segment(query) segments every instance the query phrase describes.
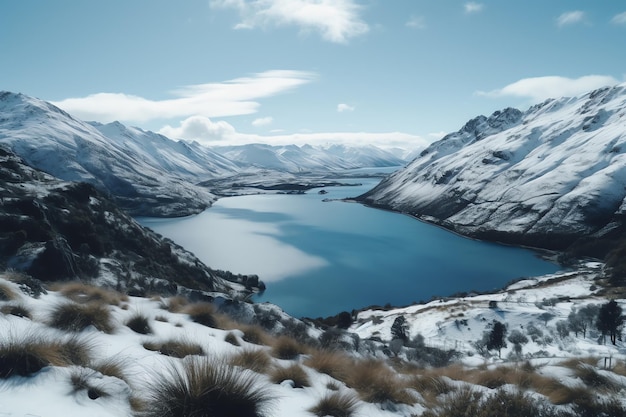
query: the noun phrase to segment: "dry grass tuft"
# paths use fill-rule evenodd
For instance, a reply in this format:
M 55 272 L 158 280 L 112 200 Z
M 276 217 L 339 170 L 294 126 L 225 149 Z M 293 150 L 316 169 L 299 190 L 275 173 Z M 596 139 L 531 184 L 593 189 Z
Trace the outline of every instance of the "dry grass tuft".
M 172 364 L 166 369 L 164 374 L 155 376 L 148 387 L 148 396 L 142 416 L 149 417 L 192 416 L 197 417 L 261 417 L 269 415 L 267 411 L 271 403 L 271 392 L 261 387 L 252 373 L 242 372 L 218 361 L 205 358 L 194 358 L 183 361 L 182 365 Z
M 126 326 L 132 330 L 137 333 L 146 335 L 147 334 L 152 334 L 153 332 L 151 327 L 150 322 L 148 317 L 139 313 L 135 313 L 126 323 Z
M 237 337 L 234 333 L 230 332 L 225 336 L 224 340 L 234 346 L 240 346 L 240 343 Z
M 94 286 L 80 282 L 69 282 L 71 283 L 59 284 L 52 285 L 52 289 L 59 292 L 67 298 L 77 303 L 99 303 L 119 306 L 122 301 L 128 301 L 128 296 L 112 290 Z
M 358 403 L 358 399 L 351 394 L 347 393 L 332 392 L 327 394 L 323 397 L 320 400 L 314 407 L 309 410 L 311 413 L 319 417 L 331 416 L 334 417 L 350 417 L 355 413 Z
M 94 371 L 82 368 L 77 369 L 73 370 L 70 379 L 72 387 L 75 392 L 86 391 L 88 398 L 92 400 L 95 400 L 101 397 L 106 397 L 110 395 L 101 389 L 102 388 L 95 387 L 89 384 L 89 378 Z
M 266 332 L 260 326 L 254 325 L 246 325 L 240 327 L 243 332 L 243 340 L 249 343 L 260 345 L 266 345 L 270 339 Z
M 247 349 L 236 354 L 230 358 L 229 363 L 231 365 L 240 367 L 251 370 L 258 373 L 266 373 L 271 365 L 271 359 L 265 351 L 258 349 Z
M 81 364 L 84 359 L 87 363 L 91 358 L 91 345 L 76 338 L 70 338 L 65 341 L 61 340 L 48 340 L 42 337 L 33 335 L 26 335 L 19 337 L 10 334 L 0 342 L 0 378 L 8 378 L 15 375 L 24 376 L 32 375 L 47 366 L 65 366 Z
M 183 312 L 182 311 L 189 303 L 188 299 L 181 296 L 172 297 L 162 300 L 161 308 L 169 311 L 175 313 Z
M 289 380 L 293 382 L 295 388 L 302 388 L 310 386 L 310 381 L 308 376 L 305 370 L 301 366 L 297 364 L 292 365 L 287 367 L 278 367 L 274 368 L 270 374 L 270 379 L 273 383 L 278 384 Z
M 155 321 L 163 322 L 165 323 L 169 322 L 168 318 L 162 315 L 158 315 L 155 317 Z
M 408 386 L 420 393 L 428 405 L 434 405 L 436 402 L 438 397 L 450 393 L 455 389 L 444 377 L 440 376 L 416 375 L 408 381 Z
M 187 306 L 183 309 L 184 313 L 188 314 L 191 320 L 202 325 L 213 328 L 218 328 L 218 320 L 216 316 L 216 310 L 214 305 L 210 303 L 204 302 L 200 302 L 198 303 L 194 303 Z
M 307 351 L 306 347 L 294 339 L 290 337 L 285 336 L 281 336 L 273 341 L 272 346 L 272 355 L 277 358 L 287 360 L 292 360 L 296 358 Z
M 91 326 L 105 333 L 112 333 L 113 329 L 111 313 L 107 306 L 99 303 L 79 304 L 71 302 L 57 305 L 50 314 L 50 325 L 55 328 L 67 331 L 80 332 Z
M 0 301 L 12 301 L 17 300 L 18 296 L 12 288 L 8 285 L 4 283 L 0 283 Z
M 143 347 L 147 350 L 156 351 L 163 355 L 178 358 L 183 358 L 190 355 L 204 355 L 204 350 L 200 345 L 183 339 L 172 339 L 164 342 L 144 342 Z
M 321 350 L 313 353 L 310 357 L 305 360 L 304 364 L 309 367 L 317 370 L 318 372 L 326 374 L 340 381 L 345 381 L 350 372 L 350 368 L 354 365 L 352 359 L 348 356 L 339 352 L 329 351 L 325 351 Z
M 357 362 L 349 371 L 346 383 L 358 392 L 362 400 L 372 403 L 414 404 L 417 400 L 414 395 L 407 390 L 408 386 L 406 382 L 399 377 L 398 374 L 381 361 L 369 359 Z
M 0 311 L 2 314 L 11 315 L 24 318 L 32 319 L 32 315 L 25 305 L 18 304 L 10 304 L 0 307 Z
M 129 362 L 123 358 L 107 358 L 90 365 L 90 368 L 104 375 L 117 378 L 126 382 L 129 383 L 129 381 L 125 371 L 128 368 Z

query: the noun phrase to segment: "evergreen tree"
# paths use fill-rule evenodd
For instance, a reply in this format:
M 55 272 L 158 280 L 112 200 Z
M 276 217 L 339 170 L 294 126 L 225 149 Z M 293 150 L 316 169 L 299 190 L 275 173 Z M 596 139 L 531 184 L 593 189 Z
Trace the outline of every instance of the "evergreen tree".
M 607 334 L 609 334 L 612 344 L 615 345 L 618 333 L 620 333 L 624 321 L 624 317 L 622 314 L 622 308 L 618 305 L 616 301 L 612 300 L 601 306 L 598 314 L 597 323 L 598 330 L 602 332 L 603 337 Z
M 502 323 L 498 321 L 494 321 L 492 330 L 489 334 L 487 342 L 487 349 L 492 350 L 497 349 L 500 357 L 501 357 L 501 349 L 507 346 L 506 341 L 506 326 Z
M 399 339 L 405 342 L 409 339 L 407 333 L 408 329 L 408 325 L 404 316 L 400 315 L 394 321 L 392 325 L 391 330 L 392 339 Z

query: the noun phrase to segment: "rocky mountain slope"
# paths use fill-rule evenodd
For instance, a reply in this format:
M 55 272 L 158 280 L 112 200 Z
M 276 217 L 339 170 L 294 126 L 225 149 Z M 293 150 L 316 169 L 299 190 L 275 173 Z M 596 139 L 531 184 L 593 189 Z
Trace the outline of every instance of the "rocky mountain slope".
M 24 272 L 43 282 L 78 279 L 94 282 L 133 294 L 157 293 L 174 294 L 194 290 L 206 292 L 221 292 L 233 295 L 244 295 L 259 287 L 258 277 L 238 276 L 210 269 L 189 252 L 140 225 L 120 209 L 107 197 L 90 184 L 62 181 L 30 167 L 10 151 L 0 147 L 0 268 Z
M 480 116 L 468 121 L 463 128 L 434 143 L 403 169 L 387 177 L 375 188 L 358 199 L 368 204 L 398 210 L 471 236 L 552 249 L 564 249 L 583 237 L 601 238 L 623 233 L 622 219 L 626 205 L 626 84 L 600 89 L 575 98 L 550 99 L 523 112 L 509 107 L 488 117 Z

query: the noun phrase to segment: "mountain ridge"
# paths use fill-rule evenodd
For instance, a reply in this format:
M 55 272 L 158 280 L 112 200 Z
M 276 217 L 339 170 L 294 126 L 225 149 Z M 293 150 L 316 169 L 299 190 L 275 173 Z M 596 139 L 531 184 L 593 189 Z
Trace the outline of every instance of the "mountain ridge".
M 432 144 L 404 168 L 390 175 L 372 190 L 357 198 L 365 203 L 404 212 L 470 236 L 551 249 L 563 249 L 581 237 L 597 234 L 602 236 L 619 227 L 626 207 L 626 130 L 623 126 L 626 114 L 626 84 L 596 90 L 578 97 L 547 100 L 523 112 L 510 108 L 495 112 L 490 117 L 480 116 L 469 121 L 459 130 Z

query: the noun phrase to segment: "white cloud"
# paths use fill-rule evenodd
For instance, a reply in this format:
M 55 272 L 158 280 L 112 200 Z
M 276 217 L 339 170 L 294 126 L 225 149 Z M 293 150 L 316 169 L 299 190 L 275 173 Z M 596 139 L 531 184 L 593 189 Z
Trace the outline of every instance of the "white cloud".
M 464 4 L 465 13 L 470 14 L 472 13 L 476 13 L 482 11 L 484 7 L 484 4 L 480 3 L 472 2 L 468 2 Z
M 117 120 L 122 121 L 143 122 L 156 119 L 166 119 L 196 115 L 208 117 L 221 117 L 256 113 L 260 105 L 257 100 L 286 92 L 314 80 L 316 75 L 311 72 L 283 70 L 274 70 L 218 83 L 211 83 L 187 86 L 172 92 L 175 98 L 160 100 L 150 100 L 142 97 L 119 93 L 100 93 L 78 98 L 70 98 L 52 103 L 82 120 L 94 120 L 105 123 Z
M 191 116 L 180 123 L 179 127 L 172 127 L 168 125 L 159 130 L 159 133 L 174 139 L 181 139 L 196 140 L 206 144 L 210 144 L 219 141 L 227 141 L 235 138 L 236 134 L 235 128 L 227 122 L 223 121 L 212 122 L 209 118 L 202 116 Z
M 411 18 L 407 21 L 405 25 L 408 27 L 416 29 L 424 29 L 427 27 L 425 21 L 425 19 L 421 16 L 411 16 Z
M 551 76 L 537 77 L 522 79 L 499 89 L 488 92 L 480 91 L 476 94 L 495 98 L 506 97 L 518 97 L 529 98 L 536 102 L 539 102 L 549 98 L 556 98 L 564 96 L 576 96 L 604 86 L 617 84 L 620 82 L 611 76 L 599 75 L 589 75 L 573 79 L 559 76 Z
M 557 24 L 560 28 L 568 25 L 571 25 L 584 22 L 585 16 L 585 12 L 579 10 L 566 12 L 560 15 L 557 19 Z
M 413 135 L 400 132 L 371 133 L 367 132 L 340 132 L 261 135 L 240 133 L 229 123 L 222 121 L 215 122 L 205 117 L 199 116 L 192 116 L 181 122 L 178 127 L 166 126 L 159 130 L 160 133 L 173 139 L 195 140 L 205 145 L 213 146 L 224 145 L 238 145 L 250 143 L 264 143 L 278 145 L 296 144 L 300 145 L 309 144 L 313 145 L 333 143 L 352 144 L 372 144 L 386 148 L 396 147 L 406 149 L 413 149 L 426 147 L 433 139 L 425 139 L 418 135 Z M 273 131 L 273 133 L 280 133 L 280 131 Z
M 369 26 L 359 16 L 361 7 L 352 0 L 211 0 L 210 5 L 214 8 L 232 8 L 237 10 L 241 18 L 241 22 L 236 25 L 234 29 L 250 29 L 274 26 L 296 26 L 305 31 L 315 31 L 320 33 L 323 39 L 337 43 L 346 43 L 351 38 L 364 34 L 369 31 Z
M 612 23 L 615 24 L 622 25 L 626 25 L 626 12 L 624 12 L 614 16 L 611 20 Z
M 341 103 L 337 105 L 337 112 L 351 112 L 355 110 L 355 107 L 349 105 L 344 103 Z
M 259 118 L 255 119 L 252 123 L 253 126 L 258 127 L 265 126 L 270 124 L 273 122 L 273 118 L 271 117 L 262 117 L 264 118 Z

